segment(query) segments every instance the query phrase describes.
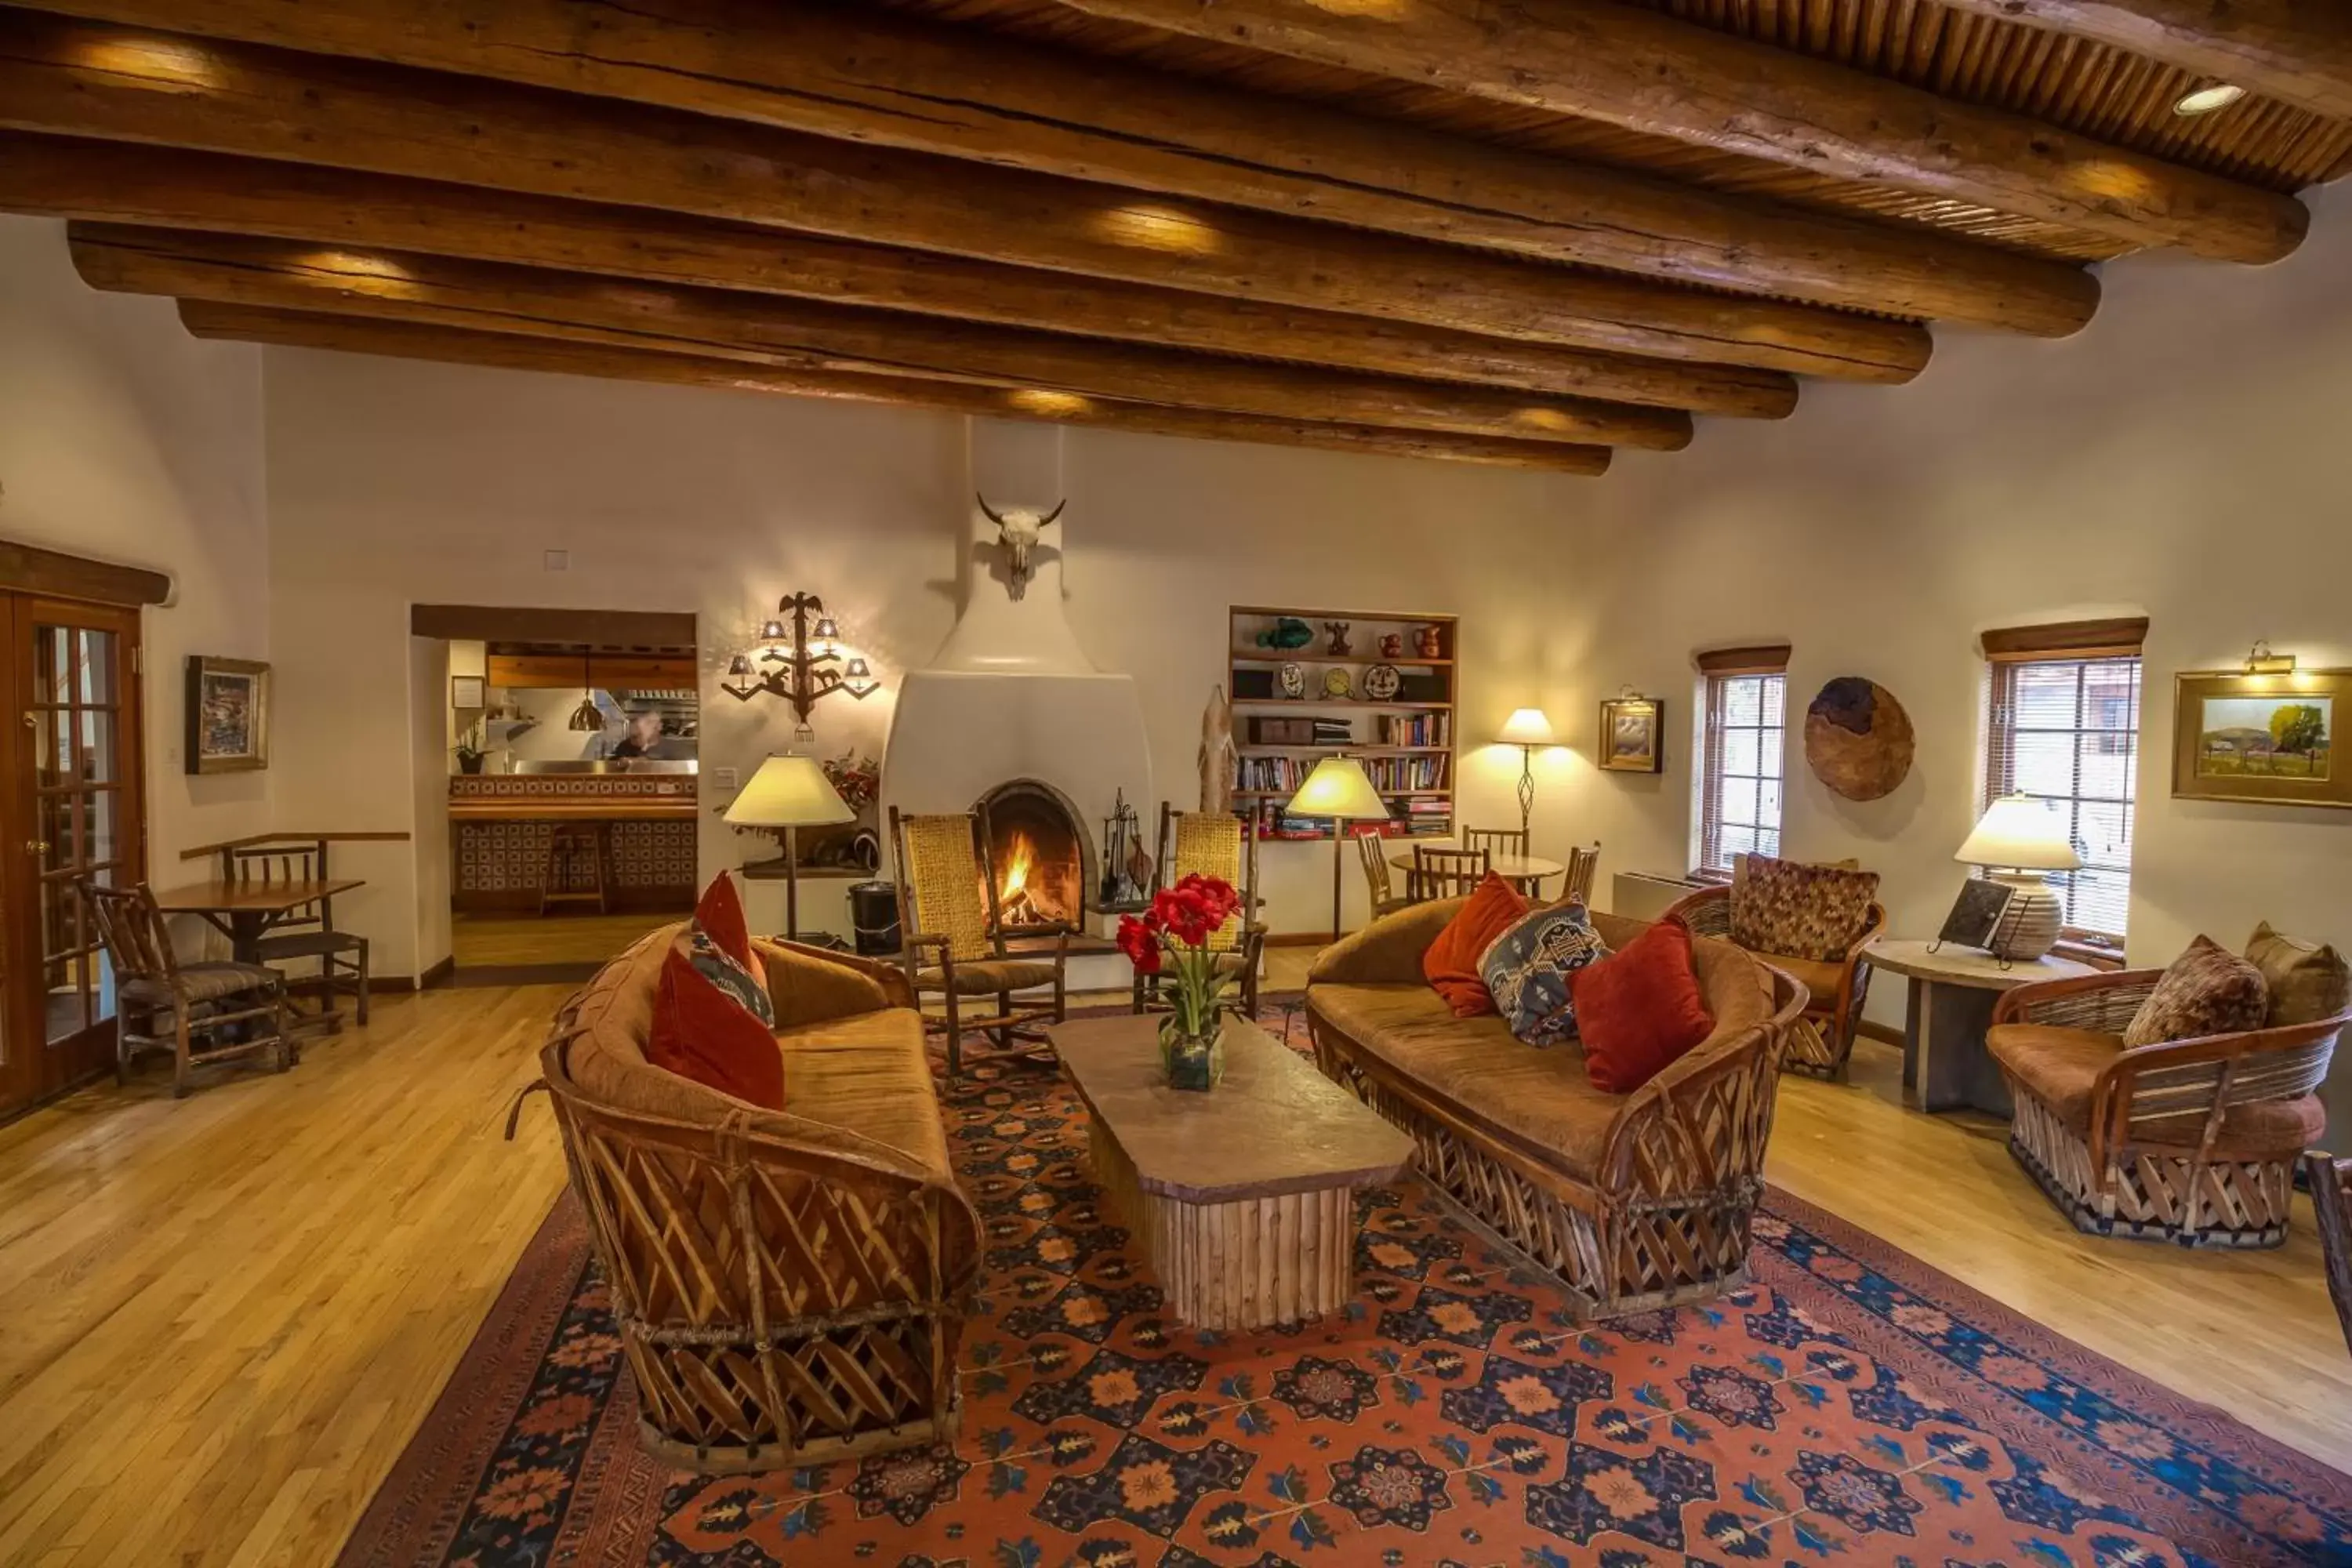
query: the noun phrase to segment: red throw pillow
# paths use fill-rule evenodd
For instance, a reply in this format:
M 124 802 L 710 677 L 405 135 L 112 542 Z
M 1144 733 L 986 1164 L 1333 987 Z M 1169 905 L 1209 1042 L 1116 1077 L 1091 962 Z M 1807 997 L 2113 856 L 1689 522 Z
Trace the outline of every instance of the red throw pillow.
M 1657 922 L 1611 956 L 1570 973 L 1569 982 L 1588 1075 L 1594 1086 L 1609 1093 L 1632 1093 L 1706 1039 L 1714 1028 L 1693 969 L 1690 931 L 1680 920 Z
M 739 963 L 761 972 L 752 956 L 747 919 L 732 877 L 722 871 L 702 893 L 693 917 L 695 922 L 713 942 Z
M 1509 884 L 1490 871 L 1423 956 L 1423 970 L 1429 984 L 1446 1000 L 1454 1016 L 1466 1017 L 1493 1013 L 1497 1010 L 1480 973 L 1479 960 L 1489 944 L 1529 910 L 1528 901 Z
M 782 1110 L 785 1102 L 782 1056 L 772 1030 L 696 968 L 687 953 L 675 947 L 666 955 L 651 1022 L 646 1057 L 653 1065 L 768 1110 Z

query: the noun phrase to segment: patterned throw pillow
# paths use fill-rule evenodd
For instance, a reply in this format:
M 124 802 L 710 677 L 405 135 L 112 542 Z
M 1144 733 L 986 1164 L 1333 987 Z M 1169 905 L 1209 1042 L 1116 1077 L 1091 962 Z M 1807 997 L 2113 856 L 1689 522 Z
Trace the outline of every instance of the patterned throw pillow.
M 1880 879 L 1876 873 L 1753 856 L 1748 858 L 1745 878 L 1735 883 L 1731 901 L 1731 939 L 1736 944 L 1754 952 L 1820 962 L 1838 961 L 1864 928 Z
M 1502 931 L 1479 957 L 1479 973 L 1512 1034 L 1523 1042 L 1541 1047 L 1572 1037 L 1577 1027 L 1568 984 L 1570 973 L 1609 954 L 1609 949 L 1591 926 L 1584 906 L 1574 903 L 1535 910 Z
M 698 923 L 688 927 L 689 956 L 693 967 L 731 1000 L 757 1018 L 772 1031 L 775 1026 L 775 1013 L 764 978 L 730 953 Z
M 2201 933 L 2167 970 L 2126 1027 L 2124 1037 L 2126 1048 L 2262 1028 L 2268 1010 L 2268 995 L 2263 973 L 2252 963 L 2231 953 Z

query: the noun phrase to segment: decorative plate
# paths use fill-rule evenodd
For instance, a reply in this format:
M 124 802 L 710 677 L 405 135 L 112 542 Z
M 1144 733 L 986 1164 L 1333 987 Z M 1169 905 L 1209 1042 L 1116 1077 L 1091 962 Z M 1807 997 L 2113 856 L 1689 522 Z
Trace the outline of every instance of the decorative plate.
M 1366 670 L 1363 679 L 1363 693 L 1369 700 L 1384 702 L 1395 698 L 1401 689 L 1402 679 L 1400 671 L 1392 664 L 1375 664 Z
M 1349 672 L 1342 668 L 1331 668 L 1326 672 L 1322 681 L 1322 691 L 1328 699 L 1346 699 L 1353 696 L 1352 684 Z
M 1276 687 L 1281 697 L 1287 700 L 1301 700 L 1306 694 L 1306 677 L 1302 667 L 1295 663 L 1284 663 L 1276 674 Z
M 1864 678 L 1846 676 L 1826 682 L 1809 707 L 1803 731 L 1806 760 L 1818 779 L 1841 796 L 1856 801 L 1876 800 L 1892 793 L 1911 772 L 1915 752 L 1914 730 L 1906 710 L 1893 694 Z

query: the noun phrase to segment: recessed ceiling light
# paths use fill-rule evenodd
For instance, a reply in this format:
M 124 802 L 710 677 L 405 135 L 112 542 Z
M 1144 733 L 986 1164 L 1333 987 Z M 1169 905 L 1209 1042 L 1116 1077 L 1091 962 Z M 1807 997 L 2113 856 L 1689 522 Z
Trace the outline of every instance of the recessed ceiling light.
M 2246 89 L 2236 85 L 2222 83 L 2193 90 L 2178 100 L 2174 110 L 2177 115 L 2189 117 L 2205 115 L 2231 106 L 2246 96 Z

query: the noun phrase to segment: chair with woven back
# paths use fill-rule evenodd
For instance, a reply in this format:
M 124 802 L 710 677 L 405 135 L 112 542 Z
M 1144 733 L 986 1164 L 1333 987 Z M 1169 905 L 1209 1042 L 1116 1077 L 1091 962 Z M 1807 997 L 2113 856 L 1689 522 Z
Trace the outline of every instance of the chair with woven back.
M 1414 848 L 1410 889 L 1415 901 L 1436 900 L 1466 896 L 1474 891 L 1490 871 L 1492 857 L 1485 848 L 1474 849 L 1445 846 L 1416 845 Z
M 1385 851 L 1385 838 L 1376 832 L 1356 836 L 1368 888 L 1368 899 L 1371 918 L 1377 918 L 1411 906 L 1414 900 L 1409 893 L 1396 893 Z
M 1166 801 L 1161 802 L 1152 892 L 1173 887 L 1192 873 L 1221 879 L 1234 887 L 1241 896 L 1240 909 L 1207 942 L 1219 974 L 1236 980 L 1244 1016 L 1254 1020 L 1257 1012 L 1261 959 L 1266 929 L 1257 918 L 1257 837 L 1255 819 L 1246 825 L 1230 813 L 1180 812 Z M 1160 976 L 1138 973 L 1134 980 L 1132 1010 L 1137 1014 L 1160 1005 Z
M 943 1015 L 927 1015 L 927 1027 L 945 1037 L 949 1075 L 960 1073 L 961 1038 L 982 1033 L 1008 1049 L 1017 1037 L 1038 1038 L 1040 1025 L 1063 1021 L 1066 1007 L 1067 931 L 1057 933 L 1051 952 L 1040 957 L 1015 957 L 1009 952 L 1002 922 L 995 874 L 979 846 L 990 842 L 986 810 L 946 815 L 903 815 L 893 806 L 889 817 L 903 943 L 902 964 L 918 997 L 941 997 Z M 994 1012 L 966 1016 L 964 999 L 994 996 Z M 1050 996 L 1017 1005 L 1016 997 L 1049 987 Z
M 117 1082 L 126 1082 L 137 1056 L 150 1050 L 171 1051 L 175 1099 L 190 1092 L 194 1069 L 214 1064 L 274 1054 L 277 1070 L 285 1071 L 299 1060 L 299 1044 L 290 1029 L 284 977 L 269 968 L 233 962 L 181 963 L 150 889 L 143 884 L 126 889 L 79 879 L 74 886 L 90 914 L 113 971 L 117 988 Z
M 2347 1346 L 2352 1350 L 2352 1159 L 2338 1159 L 2315 1149 L 2304 1154 L 2303 1164 L 2310 1190 L 2329 1289 Z
M 1787 1033 L 1781 1068 L 1816 1078 L 1843 1079 L 1855 1042 L 1873 972 L 1868 948 L 1886 929 L 1887 916 L 1882 904 L 1872 900 L 1856 920 L 1835 935 L 1835 951 L 1828 957 L 1801 957 L 1750 944 L 1735 932 L 1736 902 L 1745 865 L 1735 871 L 1735 885 L 1705 888 L 1679 899 L 1662 918 L 1680 919 L 1695 935 L 1722 938 L 1743 947 L 1763 962 L 1790 973 L 1806 987 L 1811 996 L 1796 1027 Z M 1833 872 L 1855 871 L 1852 862 L 1813 868 Z
M 278 917 L 254 946 L 257 961 L 270 966 L 317 961 L 316 974 L 289 978 L 289 989 L 316 992 L 322 1018 L 333 1019 L 336 994 L 349 992 L 354 998 L 357 1022 L 363 1026 L 369 1021 L 370 939 L 335 928 L 330 896 Z M 222 852 L 227 881 L 239 889 L 323 882 L 328 877 L 326 840 L 304 838 L 235 846 Z

